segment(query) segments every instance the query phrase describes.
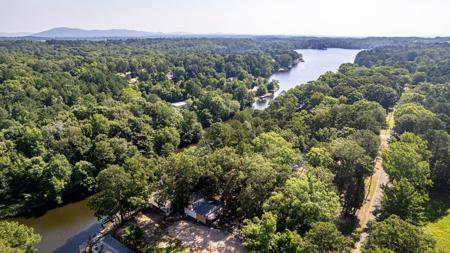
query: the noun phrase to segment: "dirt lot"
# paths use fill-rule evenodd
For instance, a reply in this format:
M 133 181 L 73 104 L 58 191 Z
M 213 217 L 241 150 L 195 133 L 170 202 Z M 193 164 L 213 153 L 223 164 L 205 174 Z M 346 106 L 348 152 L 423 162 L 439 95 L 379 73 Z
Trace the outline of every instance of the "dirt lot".
M 211 228 L 191 221 L 181 220 L 176 222 L 167 228 L 168 235 L 180 241 L 182 245 L 191 249 L 191 251 L 196 251 L 217 253 L 234 252 L 246 252 L 245 248 L 241 246 L 241 243 L 239 239 L 236 235 L 230 234 L 217 229 Z

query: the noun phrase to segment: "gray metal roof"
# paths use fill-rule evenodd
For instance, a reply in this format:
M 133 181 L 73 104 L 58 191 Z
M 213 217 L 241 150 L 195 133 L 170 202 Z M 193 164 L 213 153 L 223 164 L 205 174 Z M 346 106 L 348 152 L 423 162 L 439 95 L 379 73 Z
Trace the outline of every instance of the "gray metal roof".
M 103 237 L 99 243 L 97 244 L 103 244 L 103 247 L 102 252 L 115 253 L 135 253 L 135 252 L 131 250 L 123 244 L 114 238 L 110 235 L 106 235 L 108 236 Z
M 204 198 L 200 198 L 202 199 L 199 199 L 193 203 L 192 204 L 192 208 L 195 212 L 195 213 L 206 216 L 206 217 L 211 216 L 209 215 L 215 216 L 215 214 L 221 211 L 223 206 L 221 202 L 214 200 L 205 200 Z

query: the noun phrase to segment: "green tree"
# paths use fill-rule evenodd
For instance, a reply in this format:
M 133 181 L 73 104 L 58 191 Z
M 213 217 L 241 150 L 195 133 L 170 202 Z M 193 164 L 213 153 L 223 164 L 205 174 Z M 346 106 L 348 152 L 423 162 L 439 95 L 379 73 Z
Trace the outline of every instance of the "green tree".
M 363 249 L 362 252 L 365 253 L 395 253 L 394 251 L 386 248 L 382 248 L 374 247 L 376 248 L 368 249 Z
M 305 244 L 303 240 L 299 234 L 295 231 L 286 230 L 281 233 L 278 234 L 278 246 L 279 252 L 293 253 L 302 252 L 302 251 L 305 246 Z
M 432 130 L 427 133 L 428 146 L 430 151 L 432 152 L 432 156 L 430 160 L 431 172 L 431 177 L 433 181 L 433 187 L 441 191 L 445 191 L 445 189 L 450 189 L 450 135 L 446 131 L 442 130 Z
M 331 155 L 327 149 L 318 147 L 314 147 L 312 148 L 311 148 L 306 157 L 306 160 L 311 166 L 316 167 L 326 167 L 330 166 L 333 162 L 333 159 Z
M 194 112 L 186 110 L 182 111 L 183 120 L 180 125 L 180 135 L 181 145 L 186 145 L 198 142 L 200 140 L 201 136 L 202 127 L 200 123 L 198 121 L 197 116 Z
M 43 138 L 42 133 L 40 129 L 35 127 L 25 127 L 23 130 L 22 136 L 19 137 L 17 141 L 17 150 L 21 152 L 28 157 L 39 156 L 44 156 L 46 153 L 45 144 Z
M 277 180 L 280 175 L 271 162 L 258 154 L 243 158 L 242 171 L 238 173 L 243 173 L 242 181 L 236 187 L 240 188 L 237 198 L 238 208 L 237 212 L 243 217 L 253 217 L 261 214 L 263 202 L 269 197 L 271 193 L 277 185 Z M 286 168 L 290 170 L 290 166 Z
M 304 238 L 306 242 L 306 252 L 318 252 L 322 253 L 333 252 L 340 252 L 342 253 L 347 252 L 351 252 L 352 246 L 352 242 L 341 233 L 332 222 L 318 222 L 313 224 L 310 230 L 305 234 Z
M 103 134 L 99 134 L 95 139 L 95 141 L 94 148 L 92 154 L 93 159 L 95 162 L 94 164 L 99 168 L 103 168 L 110 164 L 114 163 L 116 159 L 116 157 L 114 153 L 114 149 L 113 149 L 109 140 L 107 136 Z
M 91 192 L 95 190 L 96 186 L 95 177 L 97 175 L 98 171 L 96 167 L 89 162 L 87 161 L 79 161 L 74 166 L 71 180 L 71 184 L 75 187 L 83 187 L 89 191 Z
M 124 229 L 123 234 L 123 242 L 129 247 L 133 249 L 137 249 L 139 245 L 143 243 L 144 232 L 140 226 L 135 223 L 132 223 Z
M 430 179 L 430 169 L 428 161 L 424 160 L 424 156 L 419 153 L 424 150 L 418 150 L 419 146 L 417 144 L 406 142 L 398 141 L 391 144 L 389 149 L 382 153 L 384 167 L 391 180 L 400 180 L 401 178 L 405 178 L 414 185 L 415 188 L 420 191 L 426 191 L 431 186 L 432 182 Z
M 398 119 L 404 115 L 409 114 L 414 115 L 419 117 L 422 116 L 431 115 L 429 116 L 434 115 L 434 113 L 428 110 L 421 105 L 420 104 L 412 103 L 406 103 L 399 105 L 396 109 L 394 113 L 394 119 Z
M 241 232 L 244 238 L 243 245 L 251 252 L 259 252 L 266 253 L 277 252 L 278 248 L 277 241 L 277 217 L 273 214 L 269 212 L 263 214 L 261 220 L 257 217 L 253 218 L 253 220 L 244 220 L 244 226 Z
M 270 198 L 265 201 L 263 207 L 264 211 L 274 213 L 278 218 L 278 229 L 288 229 L 297 231 L 303 234 L 310 229 L 313 223 L 321 221 L 331 221 L 337 217 L 341 210 L 337 194 L 331 190 L 327 188 L 325 184 L 312 177 L 303 176 L 298 178 L 291 178 L 287 180 L 283 188 L 273 193 Z
M 371 158 L 375 158 L 378 154 L 379 147 L 380 143 L 380 137 L 372 132 L 372 131 L 364 129 L 365 130 L 359 130 L 349 136 L 349 138 L 353 140 L 360 146 L 365 149 L 367 156 L 368 154 Z
M 424 205 L 428 199 L 428 194 L 418 192 L 410 182 L 407 179 L 403 178 L 399 180 L 394 180 L 391 186 L 385 186 L 383 189 L 383 197 L 381 202 L 380 213 L 380 218 L 384 219 L 394 214 L 405 220 L 406 220 L 415 224 L 419 224 L 424 219 L 425 215 L 424 210 L 425 210 Z
M 43 175 L 47 190 L 47 194 L 46 194 L 48 198 L 53 200 L 58 204 L 62 203 L 62 195 L 65 189 L 70 182 L 72 171 L 72 167 L 71 165 L 64 155 L 59 154 L 52 157 L 48 163 Z
M 135 174 L 131 174 L 127 172 L 121 167 L 117 165 L 110 165 L 109 167 L 101 171 L 96 178 L 98 189 L 98 193 L 89 198 L 89 202 L 88 203 L 91 209 L 95 211 L 95 215 L 99 217 L 107 215 L 108 216 L 114 216 L 118 218 L 119 222 L 123 222 L 127 212 L 135 210 L 146 205 L 149 194 L 149 184 L 145 177 L 140 177 Z
M 196 186 L 203 171 L 199 164 L 199 158 L 196 148 L 190 148 L 181 152 L 172 154 L 160 163 L 161 177 L 161 181 L 159 185 L 161 202 L 164 203 L 168 200 L 171 201 L 176 209 L 181 210 L 188 204 L 192 196 L 193 190 Z
M 407 222 L 395 215 L 393 215 L 383 221 L 375 222 L 370 226 L 369 235 L 364 245 L 365 250 L 387 249 L 395 252 L 412 253 L 435 252 L 435 242 L 432 237 L 424 233 L 421 227 L 418 227 Z
M 110 127 L 110 123 L 108 119 L 104 116 L 100 114 L 94 114 L 90 119 L 90 124 L 92 125 L 93 137 L 98 136 L 96 135 L 103 134 L 108 135 Z
M 157 129 L 155 135 L 155 150 L 158 154 L 163 155 L 168 155 L 177 149 L 180 143 L 180 135 L 178 131 L 174 128 L 172 127 L 165 127 L 163 128 Z
M 336 176 L 335 181 L 342 202 L 343 210 L 345 214 L 354 215 L 357 209 L 362 205 L 364 197 L 364 179 L 371 174 L 373 170 L 372 163 L 372 159 L 366 155 L 366 151 L 354 141 L 345 139 L 337 139 L 331 143 L 331 151 L 334 161 L 332 169 Z
M 210 146 L 213 148 L 222 148 L 230 145 L 232 138 L 233 131 L 232 127 L 228 124 L 220 122 L 219 122 L 211 124 L 211 125 L 207 130 L 204 141 L 206 145 Z
M 270 159 L 274 162 L 279 164 L 292 165 L 300 160 L 301 157 L 298 151 L 293 149 L 292 145 L 275 132 L 267 132 L 269 133 L 264 133 L 255 138 L 252 142 L 255 152 L 261 153 L 266 157 Z
M 0 251 L 4 253 L 31 253 L 37 251 L 34 246 L 41 240 L 41 236 L 33 232 L 33 228 L 30 228 L 24 225 L 19 224 L 18 222 L 0 221 Z
M 279 252 L 294 253 L 301 252 L 304 246 L 304 243 L 300 235 L 295 231 L 285 230 L 282 232 L 277 232 L 276 230 L 277 216 L 269 212 L 263 214 L 260 220 L 257 216 L 251 220 L 245 220 L 243 229 L 241 231 L 244 238 L 243 245 L 251 252 Z
M 427 81 L 426 80 L 427 78 L 426 73 L 422 72 L 416 72 L 412 77 L 412 83 L 415 85 L 421 82 Z

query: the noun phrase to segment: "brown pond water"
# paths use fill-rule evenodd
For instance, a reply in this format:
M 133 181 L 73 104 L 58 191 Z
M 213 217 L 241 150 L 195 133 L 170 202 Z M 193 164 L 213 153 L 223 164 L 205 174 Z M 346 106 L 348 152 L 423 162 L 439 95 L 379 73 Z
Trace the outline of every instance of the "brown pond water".
M 67 253 L 78 252 L 78 246 L 84 241 L 89 240 L 89 235 L 98 232 L 100 228 L 100 224 L 94 216 L 93 212 L 87 207 L 87 200 L 83 200 L 78 202 L 69 204 L 50 210 L 43 215 L 35 218 L 19 218 L 11 219 L 28 226 L 33 227 L 35 232 L 39 233 L 42 237 L 42 241 L 37 246 L 39 252 L 46 253 L 50 253 L 54 252 L 59 253 Z

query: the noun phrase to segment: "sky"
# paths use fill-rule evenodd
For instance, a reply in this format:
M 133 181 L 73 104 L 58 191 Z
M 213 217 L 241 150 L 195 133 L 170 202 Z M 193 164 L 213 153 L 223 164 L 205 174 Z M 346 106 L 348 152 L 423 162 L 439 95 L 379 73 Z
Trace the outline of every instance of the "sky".
M 288 35 L 349 36 L 450 36 L 450 0 L 0 0 L 0 32 L 38 32 L 56 27 L 67 27 L 89 29 L 110 29 L 115 28 L 157 32 L 180 32 L 202 34 L 265 34 Z

